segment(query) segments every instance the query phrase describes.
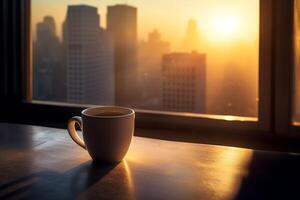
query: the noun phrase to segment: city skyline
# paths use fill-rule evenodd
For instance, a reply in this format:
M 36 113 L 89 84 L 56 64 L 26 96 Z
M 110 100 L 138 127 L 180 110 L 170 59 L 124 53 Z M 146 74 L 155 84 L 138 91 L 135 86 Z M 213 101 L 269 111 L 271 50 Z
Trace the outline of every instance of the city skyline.
M 255 116 L 257 112 L 258 86 L 258 44 L 257 35 L 252 38 L 255 42 L 241 42 L 233 41 L 230 32 L 233 34 L 236 30 L 234 21 L 229 20 L 227 26 L 217 32 L 227 37 L 228 41 L 222 41 L 222 38 L 215 38 L 220 42 L 216 45 L 204 48 L 206 40 L 196 20 L 191 20 L 187 21 L 184 27 L 184 34 L 180 42 L 181 47 L 178 51 L 173 48 L 173 41 L 169 38 L 159 29 L 153 29 L 148 34 L 148 40 L 142 40 L 138 41 L 138 28 L 140 25 L 140 21 L 138 17 L 140 12 L 136 7 L 123 4 L 119 4 L 108 6 L 108 17 L 104 17 L 97 7 L 79 4 L 72 7 L 91 7 L 95 9 L 99 19 L 92 24 L 94 28 L 108 32 L 111 36 L 113 40 L 113 63 L 115 78 L 115 96 L 122 93 L 122 96 L 129 96 L 132 98 L 128 101 L 116 101 L 116 105 L 122 105 L 133 106 L 138 108 L 155 109 L 160 110 L 162 102 L 161 98 L 162 82 L 162 76 L 161 65 L 163 56 L 168 53 L 189 53 L 193 51 L 206 55 L 206 59 L 205 82 L 205 103 L 207 107 L 206 111 L 210 113 L 221 114 L 232 112 L 233 107 L 237 114 L 249 112 L 251 116 Z M 225 93 L 234 94 L 234 90 L 242 91 L 246 88 L 251 91 L 252 96 L 247 99 L 241 100 L 228 97 L 226 101 L 222 100 Z M 232 107 L 237 102 L 241 105 L 243 105 L 243 101 L 250 101 L 255 103 L 244 104 L 245 105 L 251 105 L 246 112 L 242 106 Z M 102 22 L 104 18 L 108 23 L 107 29 L 103 29 Z M 238 84 L 240 80 L 239 77 L 244 77 L 246 85 Z M 83 28 L 77 38 L 85 35 L 86 30 Z M 70 59 L 67 63 L 75 62 L 79 57 L 74 55 L 74 59 Z M 77 73 L 76 77 L 81 75 L 71 69 L 70 74 Z M 76 100 L 75 88 L 81 88 L 82 83 L 77 85 L 74 89 Z M 90 57 L 87 51 L 85 56 L 79 58 Z M 192 45 L 197 42 L 201 48 Z M 101 104 L 102 102 L 95 100 L 95 104 Z M 228 79 L 223 77 L 230 77 L 230 82 L 225 81 Z M 97 48 L 93 46 L 94 51 L 98 52 Z M 82 103 L 86 101 L 76 101 L 75 102 Z M 83 65 L 79 68 L 84 68 L 87 66 Z M 86 19 L 88 25 L 91 22 Z M 80 45 L 84 45 L 84 40 Z M 137 55 L 137 50 L 141 55 Z M 139 78 L 139 83 L 135 79 Z M 137 87 L 133 90 L 132 86 Z M 73 51 L 74 47 L 69 49 Z M 91 37 L 84 37 L 87 39 Z M 109 90 L 112 91 L 111 86 Z
M 127 1 L 126 5 L 132 5 L 140 10 L 139 15 L 138 40 L 146 40 L 148 33 L 155 29 L 160 30 L 164 37 L 173 44 L 173 50 L 180 50 L 182 38 L 184 38 L 186 29 L 186 23 L 192 19 L 198 22 L 199 31 L 205 41 L 212 43 L 224 43 L 223 46 L 228 41 L 252 42 L 258 34 L 258 25 L 259 21 L 258 17 L 259 5 L 259 1 L 257 0 L 250 2 L 246 0 L 230 0 L 225 3 L 219 0 L 212 0 L 208 2 L 201 0 L 193 0 L 180 4 L 175 1 L 157 1 L 155 0 L 150 2 L 144 1 L 131 0 Z M 115 0 L 111 1 L 105 0 L 101 1 L 93 0 L 82 1 L 76 0 L 61 1 L 55 0 L 51 1 L 51 3 L 47 2 L 47 7 L 43 0 L 32 0 L 33 7 L 32 18 L 33 25 L 41 20 L 44 15 L 49 15 L 54 16 L 58 26 L 58 34 L 61 39 L 61 25 L 64 18 L 67 5 L 76 4 L 85 4 L 97 7 L 101 16 L 101 25 L 106 29 L 106 20 L 107 6 L 119 4 L 124 4 L 124 1 Z M 168 14 L 165 13 L 165 8 L 168 8 Z M 35 33 L 34 25 L 31 30 Z

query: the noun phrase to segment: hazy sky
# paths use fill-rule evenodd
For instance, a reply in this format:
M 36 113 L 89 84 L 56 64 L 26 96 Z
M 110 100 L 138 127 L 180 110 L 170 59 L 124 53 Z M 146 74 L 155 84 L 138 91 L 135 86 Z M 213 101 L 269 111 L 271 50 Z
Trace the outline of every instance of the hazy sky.
M 66 17 L 67 5 L 81 4 L 85 4 L 97 7 L 101 18 L 101 26 L 105 28 L 106 14 L 106 8 L 108 5 L 123 4 L 127 4 L 138 8 L 138 35 L 139 39 L 146 39 L 148 33 L 156 29 L 162 34 L 162 38 L 171 43 L 171 51 L 182 51 L 182 47 L 188 22 L 191 18 L 197 21 L 200 38 L 198 51 L 206 54 L 207 64 L 207 97 L 209 99 L 218 99 L 222 100 L 219 95 L 223 93 L 223 83 L 229 79 L 225 74 L 229 74 L 233 77 L 240 77 L 247 82 L 248 87 L 243 88 L 250 91 L 255 101 L 258 94 L 258 61 L 259 55 L 258 46 L 259 0 L 126 0 L 32 0 L 32 12 L 33 36 L 35 32 L 36 23 L 42 20 L 45 15 L 50 15 L 55 17 L 58 34 L 61 35 L 62 23 Z M 215 108 L 219 101 L 208 101 L 208 108 Z
M 50 15 L 55 17 L 58 34 L 61 35 L 61 27 L 66 14 L 67 5 L 78 4 L 85 4 L 94 6 L 98 8 L 98 12 L 101 17 L 101 26 L 105 28 L 106 14 L 106 9 L 107 5 L 122 4 L 126 4 L 134 6 L 138 8 L 138 34 L 140 39 L 146 39 L 148 33 L 154 29 L 157 29 L 161 32 L 164 39 L 169 41 L 174 45 L 183 39 L 185 33 L 188 20 L 192 18 L 197 21 L 199 31 L 202 37 L 208 40 L 218 40 L 241 39 L 246 41 L 255 40 L 257 36 L 258 24 L 259 0 L 183 0 L 107 0 L 32 0 L 32 15 L 33 33 L 35 36 L 35 26 L 37 22 L 41 21 L 45 15 Z

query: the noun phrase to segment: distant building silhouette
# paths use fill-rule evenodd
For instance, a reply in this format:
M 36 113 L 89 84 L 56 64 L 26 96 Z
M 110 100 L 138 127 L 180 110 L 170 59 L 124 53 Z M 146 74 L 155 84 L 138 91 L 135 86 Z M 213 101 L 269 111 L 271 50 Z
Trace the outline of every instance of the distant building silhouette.
M 192 20 L 189 20 L 188 24 L 184 41 L 183 48 L 186 51 L 195 51 L 200 50 L 199 47 L 200 49 L 199 33 L 197 27 L 197 22 L 195 20 L 191 19 Z
M 163 54 L 169 53 L 170 49 L 170 43 L 166 42 L 161 39 L 161 35 L 156 29 L 154 31 L 148 34 L 148 40 L 140 43 L 139 50 L 139 68 L 138 85 L 142 88 L 139 94 L 141 94 L 139 103 L 138 107 L 146 109 L 161 109 L 162 101 L 161 91 L 162 85 L 162 73 L 161 69 L 162 57 Z
M 215 107 L 218 109 L 218 114 L 227 115 L 245 116 L 256 117 L 257 115 L 257 90 L 255 86 L 254 88 L 255 83 L 253 83 L 254 78 L 250 78 L 255 74 L 246 66 L 241 66 L 233 62 L 226 64 L 224 69 L 221 87 L 220 87 L 217 98 L 216 105 Z
M 190 112 L 205 113 L 206 109 L 206 54 L 200 54 L 196 52 L 191 53 L 175 53 L 167 54 L 163 56 L 162 66 L 163 82 L 162 92 L 163 98 L 163 109 L 167 111 Z
M 54 18 L 50 16 L 45 16 L 42 22 L 37 23 L 36 28 L 36 40 L 33 45 L 33 99 L 40 100 L 59 101 L 63 101 L 65 98 L 65 77 L 64 79 L 65 69 L 63 63 L 62 50 L 62 46 L 56 34 L 56 30 Z
M 114 43 L 114 51 L 115 73 L 115 95 L 117 105 L 130 105 L 132 106 L 136 104 L 135 100 L 136 92 L 137 66 L 137 8 L 127 5 L 116 5 L 112 6 L 107 6 L 107 31 L 113 35 Z
M 85 5 L 73 5 L 68 7 L 66 19 L 63 26 L 64 31 L 63 36 L 67 70 L 67 101 L 75 103 L 109 105 L 114 104 L 114 79 L 113 46 L 111 37 L 107 32 L 100 28 L 100 17 L 97 12 L 97 8 Z

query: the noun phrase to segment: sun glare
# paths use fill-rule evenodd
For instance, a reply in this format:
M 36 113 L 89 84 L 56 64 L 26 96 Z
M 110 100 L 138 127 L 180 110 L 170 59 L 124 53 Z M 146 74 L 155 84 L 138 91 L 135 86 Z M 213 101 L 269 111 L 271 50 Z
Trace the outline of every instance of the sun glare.
M 243 30 L 241 21 L 243 16 L 241 13 L 220 12 L 209 13 L 209 20 L 207 21 L 208 25 L 207 30 L 208 37 L 213 40 L 227 40 L 236 39 L 242 35 L 244 30 Z
M 215 32 L 225 36 L 229 36 L 236 33 L 238 30 L 239 26 L 239 22 L 237 17 L 236 16 L 232 16 L 228 15 L 229 16 L 216 16 L 213 21 L 213 28 Z

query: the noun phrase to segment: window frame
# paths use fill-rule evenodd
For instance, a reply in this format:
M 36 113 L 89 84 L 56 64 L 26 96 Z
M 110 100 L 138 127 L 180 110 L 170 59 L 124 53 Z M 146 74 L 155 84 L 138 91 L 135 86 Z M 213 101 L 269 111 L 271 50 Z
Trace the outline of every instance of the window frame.
M 275 112 L 273 116 L 274 118 L 274 133 L 279 136 L 294 138 L 300 138 L 300 126 L 295 125 L 293 121 L 294 86 L 294 72 L 295 74 L 294 67 L 295 67 L 294 58 L 295 49 L 294 46 L 294 36 L 295 32 L 294 27 L 294 0 L 282 1 L 276 0 L 275 15 L 276 28 L 275 33 L 275 52 L 274 58 L 275 62 L 274 85 L 275 94 L 274 99 L 274 104 Z
M 274 115 L 275 119 L 275 131 L 279 134 L 283 134 L 289 132 L 290 127 L 292 120 L 292 105 L 293 71 L 294 67 L 293 54 L 294 50 L 293 37 L 294 29 L 293 19 L 294 1 L 277 1 L 275 9 L 275 13 L 277 13 L 275 21 L 276 25 L 275 26 L 275 43 L 276 45 L 274 54 L 275 64 L 274 81 L 275 97 L 275 111 Z
M 290 128 L 289 132 L 291 137 L 295 138 L 299 138 L 300 128 L 300 124 L 298 121 L 297 124 L 293 122 L 293 111 L 295 103 L 295 98 L 294 96 L 296 88 L 294 84 L 295 84 L 295 68 L 295 63 L 293 63 L 293 68 L 291 72 L 291 80 L 292 78 L 291 85 L 292 83 L 291 90 L 291 102 L 288 103 L 292 104 L 290 106 L 292 109 L 291 108 L 290 118 L 291 116 L 290 123 Z M 295 37 L 294 36 L 295 30 L 293 29 L 293 49 L 293 57 L 296 50 L 295 48 L 294 41 Z M 294 21 L 294 10 L 293 11 L 293 19 Z M 293 58 L 293 62 L 295 62 L 294 56 Z M 293 22 L 293 28 L 295 23 Z M 296 1 L 297 0 L 294 0 L 293 3 Z M 293 10 L 294 8 L 294 6 L 293 4 Z
M 214 131 L 218 132 L 228 130 L 228 132 L 241 132 L 264 135 L 275 135 L 286 136 L 295 131 L 298 127 L 292 126 L 291 119 L 291 102 L 292 88 L 291 81 L 293 61 L 293 26 L 289 26 L 293 21 L 293 0 L 282 1 L 278 0 L 260 0 L 259 13 L 259 93 L 258 114 L 257 121 L 245 121 L 237 119 L 232 121 L 210 117 L 208 115 L 186 114 L 182 113 L 162 112 L 136 109 L 136 126 L 146 128 L 157 128 L 172 129 L 188 131 Z M 73 115 L 79 115 L 81 110 L 89 106 L 49 102 L 42 102 L 31 100 L 32 94 L 32 56 L 31 26 L 31 0 L 25 0 L 21 2 L 21 45 L 22 91 L 21 100 L 17 107 L 24 113 L 32 113 L 37 116 L 44 116 L 42 117 L 29 117 L 24 121 L 45 120 L 50 121 L 54 119 L 61 123 L 66 123 L 66 120 Z M 290 48 L 290 50 L 285 50 L 282 48 Z M 287 65 L 291 67 L 284 67 Z

